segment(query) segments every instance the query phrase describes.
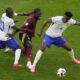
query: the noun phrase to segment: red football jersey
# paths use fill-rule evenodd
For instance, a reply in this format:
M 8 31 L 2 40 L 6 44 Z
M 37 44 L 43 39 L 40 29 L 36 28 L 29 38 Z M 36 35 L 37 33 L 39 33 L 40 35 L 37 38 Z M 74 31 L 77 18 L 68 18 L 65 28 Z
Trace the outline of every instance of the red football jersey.
M 29 17 L 25 22 L 22 28 L 23 29 L 25 29 L 27 34 L 30 36 L 34 36 L 36 25 L 36 24 L 38 20 L 35 18 L 33 13 L 30 13 L 25 15 Z M 25 31 L 22 31 L 22 33 L 25 33 Z

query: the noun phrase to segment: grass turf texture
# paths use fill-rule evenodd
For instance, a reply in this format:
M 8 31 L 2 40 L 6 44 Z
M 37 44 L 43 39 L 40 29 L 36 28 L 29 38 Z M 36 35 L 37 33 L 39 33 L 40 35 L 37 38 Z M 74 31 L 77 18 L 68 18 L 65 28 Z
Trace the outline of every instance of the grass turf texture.
M 64 49 L 55 47 L 56 46 L 51 46 L 51 48 L 46 50 L 44 54 L 39 62 L 37 66 L 37 70 L 36 73 L 32 74 L 26 67 L 18 69 L 12 67 L 12 66 L 14 59 L 14 52 L 12 52 L 4 53 L 4 50 L 0 50 L 0 80 L 80 80 L 80 65 L 72 64 L 70 61 L 70 59 L 67 53 Z M 16 12 L 25 12 L 33 10 L 35 8 L 41 8 L 42 12 L 42 17 L 40 21 L 38 22 L 36 30 L 36 34 L 37 34 L 38 30 L 39 30 L 42 23 L 45 19 L 52 16 L 63 15 L 65 11 L 69 10 L 69 11 L 73 12 L 74 16 L 72 17 L 80 21 L 80 11 L 79 9 L 80 5 L 80 1 L 78 0 L 65 0 L 67 1 L 61 0 L 0 0 L 0 17 L 3 12 L 4 12 L 7 7 L 12 7 L 15 11 Z M 70 26 L 64 33 L 63 35 L 65 39 L 69 42 L 77 53 L 76 52 L 76 56 L 79 60 L 80 58 L 80 35 L 79 37 L 80 31 L 80 26 Z M 35 54 L 41 44 L 41 41 L 42 37 L 40 38 L 36 35 L 35 36 L 33 39 L 33 44 L 32 59 L 34 59 Z M 66 77 L 62 78 L 57 77 L 56 72 L 57 69 L 61 67 L 63 67 L 67 70 L 67 74 Z M 27 17 L 14 17 L 14 19 L 18 19 L 19 20 L 19 24 L 18 22 L 17 27 L 21 26 L 26 18 Z M 21 56 L 20 63 L 22 63 L 25 67 L 26 61 L 26 56 L 24 55 L 25 56 Z M 16 35 L 16 38 L 20 43 L 21 46 L 21 43 L 18 38 L 18 35 Z

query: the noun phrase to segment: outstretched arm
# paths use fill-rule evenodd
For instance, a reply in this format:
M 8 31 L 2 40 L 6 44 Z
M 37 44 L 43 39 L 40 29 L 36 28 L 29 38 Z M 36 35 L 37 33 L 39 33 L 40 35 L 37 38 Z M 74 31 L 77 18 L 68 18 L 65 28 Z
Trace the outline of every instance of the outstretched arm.
M 29 13 L 14 13 L 15 16 L 28 16 L 32 14 L 32 12 L 27 12 Z
M 38 36 L 41 36 L 44 29 L 48 23 L 52 23 L 52 21 L 50 17 L 48 20 L 47 18 L 46 22 L 45 20 L 41 28 L 38 33 Z

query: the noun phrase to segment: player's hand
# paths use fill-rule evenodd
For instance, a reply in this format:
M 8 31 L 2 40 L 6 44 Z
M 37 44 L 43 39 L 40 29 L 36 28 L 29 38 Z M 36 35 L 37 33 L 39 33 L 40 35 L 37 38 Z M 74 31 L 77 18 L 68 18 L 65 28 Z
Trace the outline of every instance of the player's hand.
M 14 12 L 14 16 L 18 16 L 18 13 Z
M 42 33 L 40 30 L 37 34 L 40 38 L 42 34 Z

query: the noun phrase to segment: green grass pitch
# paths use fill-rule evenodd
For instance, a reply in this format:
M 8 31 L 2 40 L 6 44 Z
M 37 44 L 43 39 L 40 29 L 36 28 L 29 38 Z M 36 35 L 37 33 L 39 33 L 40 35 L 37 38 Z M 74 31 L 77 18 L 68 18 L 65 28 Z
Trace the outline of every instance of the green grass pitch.
M 12 66 L 14 59 L 14 52 L 12 52 L 4 53 L 4 50 L 0 50 L 0 80 L 80 80 L 80 65 L 72 64 L 70 59 L 67 53 L 64 49 L 55 47 L 56 46 L 51 46 L 51 48 L 47 49 L 44 53 L 42 57 L 37 66 L 37 70 L 36 73 L 32 74 L 26 67 L 17 69 L 12 67 Z M 37 33 L 40 28 L 42 24 L 45 19 L 50 17 L 52 16 L 63 15 L 65 11 L 69 10 L 70 11 L 74 14 L 73 18 L 74 18 L 79 21 L 80 21 L 80 0 L 0 0 L 0 18 L 1 16 L 1 15 L 5 10 L 8 7 L 12 7 L 15 11 L 16 12 L 25 12 L 33 10 L 35 8 L 41 8 L 42 12 L 42 17 L 40 21 L 38 21 L 35 37 L 33 39 L 33 43 L 32 41 L 33 46 L 32 55 L 32 59 L 34 59 L 34 57 L 41 44 L 42 36 L 40 39 L 37 35 Z M 63 33 L 63 37 L 71 44 L 74 49 L 76 53 L 76 56 L 79 60 L 80 58 L 80 26 L 71 26 Z M 67 74 L 66 77 L 62 78 L 57 77 L 56 72 L 58 68 L 59 68 L 62 67 L 66 69 L 67 70 Z M 19 24 L 18 22 L 17 27 L 20 27 L 23 23 L 26 18 L 27 17 L 15 17 L 13 18 L 19 20 Z M 26 57 L 24 54 L 22 57 L 21 55 L 20 63 L 22 63 L 25 67 L 26 63 Z M 18 34 L 17 33 L 16 38 L 20 44 L 21 46 L 21 43 L 18 38 Z

